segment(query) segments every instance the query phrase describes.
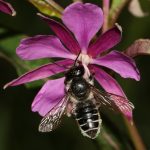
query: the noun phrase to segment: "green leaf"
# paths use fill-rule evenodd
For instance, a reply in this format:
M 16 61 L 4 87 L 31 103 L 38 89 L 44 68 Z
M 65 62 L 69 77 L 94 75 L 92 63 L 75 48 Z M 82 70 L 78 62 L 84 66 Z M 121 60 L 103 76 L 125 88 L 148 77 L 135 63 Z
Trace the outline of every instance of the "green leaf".
M 51 16 L 61 18 L 61 14 L 59 10 L 46 2 L 47 1 L 41 0 L 29 0 L 29 2 L 31 2 L 40 12 L 49 16 Z

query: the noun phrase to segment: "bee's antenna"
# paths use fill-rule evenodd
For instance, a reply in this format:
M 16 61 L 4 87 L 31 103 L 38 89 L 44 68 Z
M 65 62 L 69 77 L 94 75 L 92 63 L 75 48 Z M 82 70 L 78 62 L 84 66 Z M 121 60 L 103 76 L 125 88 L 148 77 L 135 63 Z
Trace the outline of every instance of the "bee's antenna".
M 74 65 L 72 66 L 75 66 L 79 57 L 81 53 L 81 49 L 80 51 L 76 58 L 74 62 Z
M 57 64 L 58 63 L 56 62 L 52 62 L 52 63 L 57 65 L 57 66 L 61 67 L 65 69 L 69 69 L 69 68 L 62 65 Z
M 56 66 L 62 67 L 66 69 L 70 69 L 69 68 L 62 65 L 57 64 L 57 62 L 53 62 L 51 63 L 58 65 Z M 81 51 L 80 51 L 75 60 L 73 66 L 75 66 L 78 59 L 81 53 Z

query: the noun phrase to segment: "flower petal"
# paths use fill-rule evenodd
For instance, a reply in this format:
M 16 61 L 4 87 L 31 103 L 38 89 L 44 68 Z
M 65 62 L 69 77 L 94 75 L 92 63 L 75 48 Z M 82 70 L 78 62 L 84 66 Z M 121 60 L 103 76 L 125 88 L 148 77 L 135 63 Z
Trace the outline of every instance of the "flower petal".
M 92 4 L 86 3 L 87 4 L 83 4 L 79 2 L 78 3 L 74 3 L 69 6 L 65 9 L 63 14 L 62 19 L 64 23 L 68 28 L 69 29 L 73 32 L 83 52 L 84 50 L 85 54 L 90 41 L 93 37 L 98 31 L 101 27 L 103 22 L 103 13 L 101 9 L 97 6 Z
M 39 92 L 36 96 L 32 104 L 32 110 L 33 112 L 37 112 L 42 116 L 44 116 L 53 108 L 62 100 L 63 100 L 63 98 L 65 94 L 65 88 L 64 79 L 66 78 L 61 78 L 54 80 L 50 80 L 46 82 Z
M 14 16 L 16 15 L 16 13 L 12 6 L 8 3 L 3 1 L 4 0 L 0 0 L 0 11 L 1 11 L 7 14 Z
M 73 63 L 73 61 L 71 60 L 66 60 L 68 59 L 61 61 L 57 62 L 57 64 L 47 64 L 40 67 L 27 73 L 12 81 L 8 83 L 4 86 L 4 89 L 8 87 L 9 86 L 14 86 L 30 82 L 41 79 L 51 76 L 64 71 L 66 70 L 66 67 L 68 67 L 72 65 Z
M 95 43 L 91 44 L 88 49 L 88 54 L 92 56 L 92 57 L 96 57 L 103 52 L 113 47 L 120 42 L 122 33 L 121 27 L 117 25 L 116 26 L 111 29 L 110 29 L 103 34 L 97 39 Z
M 141 6 L 141 4 L 139 0 L 131 0 L 128 6 L 128 9 L 131 14 L 136 17 L 144 17 L 149 15 L 149 13 L 144 11 Z
M 127 49 L 123 51 L 126 55 L 133 58 L 134 57 L 141 55 L 150 55 L 150 39 L 139 39 L 135 41 L 133 41 L 135 42 L 131 44 Z
M 104 89 L 106 92 L 111 93 L 125 97 L 126 97 L 122 89 L 115 79 L 113 78 L 108 74 L 104 71 L 98 67 L 95 66 L 95 65 L 91 65 L 89 66 L 90 70 L 91 71 L 95 74 L 94 75 L 95 78 Z
M 73 53 L 76 54 L 78 54 L 80 50 L 80 47 L 78 43 L 74 37 L 72 35 L 68 29 L 63 26 L 63 25 L 56 21 L 52 19 L 50 19 L 41 14 L 38 14 L 42 19 L 43 20 L 48 23 L 48 24 L 50 27 L 55 33 L 64 44 L 68 49 L 69 50 Z
M 27 60 L 31 60 L 43 58 L 50 58 L 54 57 L 67 58 L 74 59 L 76 56 L 72 54 L 72 53 L 65 49 L 65 48 L 57 37 L 48 35 L 39 35 L 37 36 L 23 39 L 20 44 L 16 51 L 20 58 Z
M 121 75 L 122 77 L 127 78 L 132 78 L 138 81 L 140 80 L 140 74 L 133 59 L 121 53 L 116 51 L 113 51 L 104 56 L 97 59 L 93 59 L 93 62 L 91 63 L 95 64 L 109 68 Z

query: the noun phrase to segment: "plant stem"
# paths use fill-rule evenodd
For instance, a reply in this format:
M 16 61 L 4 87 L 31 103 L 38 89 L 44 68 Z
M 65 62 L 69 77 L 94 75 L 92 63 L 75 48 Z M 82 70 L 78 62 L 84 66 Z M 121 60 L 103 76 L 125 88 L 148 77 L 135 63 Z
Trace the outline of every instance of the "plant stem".
M 63 9 L 59 4 L 52 0 L 45 0 L 45 2 L 46 2 L 57 10 L 61 13 L 63 12 Z
M 114 27 L 114 25 L 116 22 L 123 8 L 127 5 L 130 0 L 117 0 L 119 1 L 113 0 L 112 3 L 110 10 L 109 16 L 109 20 L 108 25 L 110 29 L 113 25 Z
M 73 2 L 82 2 L 82 0 L 73 0 Z
M 120 150 L 119 146 L 120 145 L 116 143 L 113 139 L 114 138 L 110 138 L 112 137 L 105 131 L 103 131 L 103 136 L 104 138 L 109 144 L 110 145 L 112 146 L 114 150 Z
M 120 147 L 117 141 L 113 139 L 113 137 L 109 134 L 107 132 L 104 128 L 102 132 L 102 133 L 98 135 L 97 139 L 96 137 L 96 143 L 97 141 L 96 145 L 98 146 L 95 146 L 99 148 L 96 148 L 100 150 L 102 145 L 101 144 L 103 139 L 109 146 L 109 147 L 114 149 L 115 150 L 120 150 Z
M 128 121 L 127 118 L 126 118 L 123 116 L 125 123 L 130 135 L 130 137 L 133 143 L 136 150 L 146 150 L 146 149 L 139 134 L 138 133 L 136 126 L 135 126 L 134 122 L 131 124 L 132 123 Z
M 103 4 L 104 18 L 105 18 L 104 21 L 103 31 L 105 31 L 112 27 L 113 27 L 117 20 L 122 10 L 126 5 L 127 3 L 128 5 L 129 0 L 123 0 L 117 1 L 113 0 L 112 3 L 112 4 L 109 14 L 109 19 L 108 17 L 109 5 L 109 1 L 107 0 L 103 0 Z M 134 123 L 132 125 L 131 122 L 130 123 L 124 115 L 123 117 L 124 121 L 127 128 L 129 132 L 130 137 L 133 143 L 136 150 L 146 150 L 146 149 L 138 132 Z
M 110 0 L 103 0 L 103 9 L 104 17 L 104 21 L 102 29 L 102 32 L 105 32 L 108 28 L 108 22 L 109 12 Z
M 13 61 L 7 56 L 1 52 L 0 53 L 0 58 L 2 58 L 9 62 L 9 63 L 13 65 L 13 67 L 16 67 L 16 64 L 13 62 L 15 61 Z

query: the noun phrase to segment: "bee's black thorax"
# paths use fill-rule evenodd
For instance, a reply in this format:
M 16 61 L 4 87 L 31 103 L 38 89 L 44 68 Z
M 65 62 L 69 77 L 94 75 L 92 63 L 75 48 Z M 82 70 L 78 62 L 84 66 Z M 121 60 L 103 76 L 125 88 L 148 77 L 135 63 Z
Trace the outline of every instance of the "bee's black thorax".
M 89 85 L 85 79 L 83 78 L 84 72 L 85 74 L 84 68 L 81 64 L 80 66 L 75 66 L 69 70 L 66 74 L 66 78 L 65 83 L 67 85 L 69 85 L 69 90 L 71 91 L 69 91 L 72 97 L 74 97 L 77 101 L 81 101 L 87 99 L 87 96 L 88 98 L 90 92 L 89 89 L 90 91 Z
M 75 109 L 74 112 L 75 119 L 76 119 L 83 134 L 83 135 L 87 136 L 91 138 L 95 138 L 98 134 L 100 130 L 99 131 L 101 122 L 100 116 L 98 110 L 91 100 L 86 100 L 88 101 L 80 102 L 77 104 Z
M 85 100 L 88 96 L 90 91 L 88 90 L 90 89 L 89 86 L 89 85 L 86 81 L 86 80 L 81 77 L 75 77 L 77 78 L 73 78 L 73 79 L 70 86 L 71 92 L 76 98 L 77 100 L 82 101 L 80 100 Z

